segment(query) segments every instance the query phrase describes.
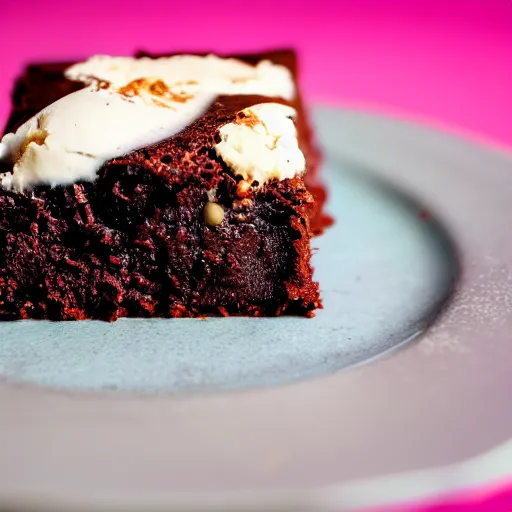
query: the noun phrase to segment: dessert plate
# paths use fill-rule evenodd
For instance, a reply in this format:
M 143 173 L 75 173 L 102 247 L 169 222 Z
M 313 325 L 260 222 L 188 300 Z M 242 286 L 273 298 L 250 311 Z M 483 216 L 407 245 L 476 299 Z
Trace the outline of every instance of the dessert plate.
M 432 496 L 468 486 L 491 483 L 512 475 L 512 411 L 509 396 L 512 368 L 512 242 L 507 238 L 512 209 L 512 156 L 405 122 L 354 112 L 322 107 L 316 110 L 316 124 L 326 155 L 324 175 L 330 189 L 329 211 L 337 218 L 334 227 L 313 242 L 320 248 L 315 256 L 316 276 L 322 286 L 325 308 L 314 318 L 171 320 L 123 320 L 113 324 L 93 322 L 68 323 L 22 322 L 0 324 L 0 506 L 46 510 L 172 510 L 221 509 L 339 510 Z

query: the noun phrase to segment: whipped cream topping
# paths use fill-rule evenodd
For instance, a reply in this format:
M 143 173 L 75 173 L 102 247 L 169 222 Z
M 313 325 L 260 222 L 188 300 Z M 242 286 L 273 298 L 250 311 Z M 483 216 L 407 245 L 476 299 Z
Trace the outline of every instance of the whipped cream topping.
M 19 127 L 15 133 L 5 134 L 0 143 L 0 161 L 13 163 L 13 171 L 0 176 L 2 187 L 20 191 L 44 184 L 54 186 L 71 184 L 81 180 L 94 181 L 98 170 L 106 161 L 175 135 L 203 114 L 219 94 L 256 94 L 291 99 L 295 94 L 293 79 L 286 68 L 267 61 L 251 66 L 235 59 L 224 59 L 214 56 L 204 57 L 181 55 L 156 59 L 140 58 L 97 56 L 68 68 L 65 75 L 70 79 L 84 82 L 86 88 L 59 99 Z
M 292 107 L 277 103 L 261 103 L 245 109 L 238 113 L 235 121 L 222 126 L 219 130 L 221 141 L 215 145 L 216 152 L 234 172 L 250 183 L 257 181 L 260 186 L 270 179 L 275 178 L 281 180 L 303 174 L 306 164 L 304 155 L 300 149 L 298 144 L 296 128 L 293 119 L 297 113 Z
M 55 185 L 67 185 L 81 181 L 93 181 L 99 168 L 108 160 L 127 153 L 137 148 L 152 144 L 182 130 L 201 112 L 207 109 L 213 98 L 211 94 L 205 93 L 194 95 L 194 101 L 172 102 L 172 108 L 150 103 L 142 93 L 127 100 L 115 90 L 88 87 L 61 98 L 22 125 L 16 132 L 4 136 L 0 145 L 0 158 L 9 159 L 14 162 L 13 172 L 6 175 L 1 181 L 4 188 L 22 191 L 41 184 Z
M 290 100 L 295 96 L 294 82 L 289 70 L 283 66 L 264 60 L 253 66 L 234 58 L 223 58 L 213 55 L 204 56 L 180 55 L 152 59 L 145 57 L 136 59 L 129 57 L 100 56 L 93 56 L 85 62 L 76 64 L 67 69 L 65 74 L 67 78 L 89 84 L 99 80 L 114 84 L 125 84 L 141 78 L 157 78 L 169 85 L 180 84 L 188 89 L 195 90 L 208 91 L 216 95 L 227 95 L 250 94 L 278 97 Z

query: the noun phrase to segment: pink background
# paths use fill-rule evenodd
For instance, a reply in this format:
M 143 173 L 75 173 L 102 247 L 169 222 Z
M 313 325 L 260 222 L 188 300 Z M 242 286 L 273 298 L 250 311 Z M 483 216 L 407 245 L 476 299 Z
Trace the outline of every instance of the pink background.
M 8 97 L 12 82 L 26 61 L 81 57 L 94 53 L 128 54 L 140 46 L 156 51 L 209 49 L 223 51 L 290 45 L 300 49 L 303 68 L 302 82 L 309 99 L 386 111 L 417 118 L 469 133 L 495 143 L 512 147 L 512 0 L 309 0 L 263 0 L 244 2 L 240 0 L 127 0 L 64 2 L 57 0 L 0 0 L 0 43 L 2 50 L 0 73 L 0 123 L 4 122 L 9 109 Z
M 199 50 L 230 51 L 292 46 L 300 51 L 302 67 L 302 84 L 310 102 L 320 101 L 368 109 L 410 117 L 464 134 L 490 144 L 512 148 L 512 0 L 295 0 L 260 0 L 251 2 L 220 0 L 138 0 L 93 0 L 64 3 L 58 0 L 0 0 L 0 124 L 4 123 L 9 111 L 9 95 L 13 80 L 29 61 L 79 58 L 96 53 L 129 54 L 139 47 L 154 51 Z M 512 511 L 512 492 L 506 489 L 489 496 L 489 490 L 456 497 L 434 510 L 441 511 L 483 510 Z M 421 511 L 430 512 L 435 509 L 429 506 Z

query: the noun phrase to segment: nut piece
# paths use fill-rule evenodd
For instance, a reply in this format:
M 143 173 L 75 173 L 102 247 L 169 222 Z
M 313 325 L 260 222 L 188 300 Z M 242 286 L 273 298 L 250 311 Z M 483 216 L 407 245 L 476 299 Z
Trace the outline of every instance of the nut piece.
M 206 225 L 211 226 L 217 226 L 221 224 L 223 220 L 224 216 L 224 210 L 222 206 L 217 203 L 207 202 L 204 209 L 204 220 Z

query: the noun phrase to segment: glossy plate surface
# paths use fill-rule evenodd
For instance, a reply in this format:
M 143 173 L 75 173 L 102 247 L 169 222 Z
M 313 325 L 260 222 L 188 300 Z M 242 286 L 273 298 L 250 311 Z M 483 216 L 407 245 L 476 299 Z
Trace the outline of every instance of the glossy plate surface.
M 509 156 L 411 124 L 353 112 L 325 108 L 316 110 L 317 131 L 327 154 L 325 171 L 331 190 L 330 208 L 338 223 L 314 244 L 320 249 L 314 259 L 326 306 L 314 320 L 296 319 L 125 320 L 112 325 L 97 323 L 56 324 L 27 322 L 0 324 L 0 501 L 18 502 L 40 493 L 39 508 L 82 504 L 103 511 L 107 503 L 125 510 L 206 507 L 274 506 L 326 510 L 367 505 L 420 496 L 501 478 L 512 471 L 512 452 L 506 442 L 512 431 L 512 410 L 509 397 L 512 360 L 512 241 L 508 236 L 512 207 L 512 160 Z M 358 364 L 399 346 L 434 321 L 427 333 L 401 350 L 367 364 Z M 460 271 L 455 292 L 441 315 L 436 317 Z M 481 459 L 459 464 L 494 449 Z

